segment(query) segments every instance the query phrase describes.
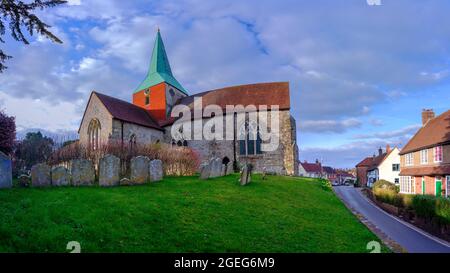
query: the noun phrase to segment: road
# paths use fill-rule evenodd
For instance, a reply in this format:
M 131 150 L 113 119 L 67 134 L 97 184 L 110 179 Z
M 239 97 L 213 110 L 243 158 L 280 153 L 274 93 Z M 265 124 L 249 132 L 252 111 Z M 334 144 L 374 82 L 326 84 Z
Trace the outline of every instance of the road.
M 336 193 L 344 202 L 362 215 L 374 225 L 385 233 L 388 237 L 396 242 L 410 253 L 450 253 L 450 245 L 442 240 L 436 238 L 415 227 L 410 224 L 403 221 L 398 218 L 388 214 L 376 206 L 370 201 L 356 188 L 348 186 L 338 186 L 333 188 Z

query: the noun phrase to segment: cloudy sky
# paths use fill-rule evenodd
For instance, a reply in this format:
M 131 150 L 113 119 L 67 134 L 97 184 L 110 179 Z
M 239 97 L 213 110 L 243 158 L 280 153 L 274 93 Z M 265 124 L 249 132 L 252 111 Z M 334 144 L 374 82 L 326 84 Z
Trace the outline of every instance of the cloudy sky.
M 157 27 L 160 28 L 175 76 L 191 94 L 220 87 L 257 82 L 290 81 L 292 112 L 297 121 L 300 160 L 322 159 L 325 164 L 340 167 L 350 167 L 386 144 L 401 146 L 420 127 L 420 115 L 422 108 L 432 108 L 439 114 L 449 109 L 450 96 L 450 1 L 444 0 L 413 1 L 409 0 L 382 0 L 382 6 L 369 6 L 365 0 L 266 1 L 262 0 L 248 1 L 173 1 L 71 0 L 68 5 L 40 12 L 40 16 L 52 26 L 52 31 L 64 41 L 63 45 L 54 44 L 40 37 L 33 37 L 31 45 L 25 46 L 6 37 L 6 43 L 0 45 L 13 59 L 8 62 L 9 69 L 0 76 L 0 108 L 17 118 L 18 129 L 41 128 L 51 132 L 67 133 L 76 131 L 90 92 L 94 90 L 130 101 L 132 92 L 146 74 Z

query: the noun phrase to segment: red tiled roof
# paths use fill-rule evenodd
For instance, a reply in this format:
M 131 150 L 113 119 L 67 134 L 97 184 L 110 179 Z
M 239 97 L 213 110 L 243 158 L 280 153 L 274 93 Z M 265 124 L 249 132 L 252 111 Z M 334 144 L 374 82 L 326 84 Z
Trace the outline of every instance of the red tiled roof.
M 315 163 L 311 163 L 303 162 L 304 163 L 300 163 L 305 170 L 306 172 L 313 173 L 317 173 L 322 172 L 322 168 L 320 164 Z
M 373 157 L 366 157 L 366 158 L 357 164 L 356 167 L 370 167 L 372 165 Z
M 441 144 L 450 143 L 450 110 L 429 121 L 415 134 L 400 152 L 401 155 L 412 152 L 420 150 L 425 148 L 429 148 Z
M 400 173 L 400 176 L 418 176 L 433 175 L 431 176 L 438 175 L 450 175 L 450 165 L 445 165 L 443 166 L 433 166 L 421 167 L 413 168 L 415 167 L 407 168 L 403 168 Z
M 97 92 L 93 92 L 100 100 L 107 109 L 110 114 L 116 119 L 135 124 L 159 130 L 163 130 L 159 124 L 153 119 L 148 111 L 142 108 L 128 102 L 117 99 Z
M 382 154 L 372 158 L 372 163 L 369 167 L 368 169 L 369 171 L 377 168 L 384 160 L 387 155 L 387 153 L 382 153 Z

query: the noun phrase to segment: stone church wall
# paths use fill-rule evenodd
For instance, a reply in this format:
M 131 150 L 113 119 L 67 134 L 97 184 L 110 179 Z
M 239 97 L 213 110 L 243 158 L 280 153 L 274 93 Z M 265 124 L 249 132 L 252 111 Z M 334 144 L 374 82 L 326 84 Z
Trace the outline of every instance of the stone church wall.
M 87 146 L 89 142 L 88 134 L 88 130 L 90 122 L 94 119 L 98 119 L 100 123 L 101 128 L 99 138 L 99 143 L 107 143 L 109 139 L 110 134 L 112 131 L 112 117 L 110 114 L 95 94 L 93 94 L 85 113 L 79 131 L 80 143 Z
M 149 144 L 154 143 L 158 140 L 163 141 L 164 132 L 154 129 L 145 127 L 130 123 L 123 122 L 119 120 L 113 120 L 113 128 L 111 138 L 113 140 L 122 141 L 122 125 L 123 127 L 123 139 L 126 144 L 130 141 L 132 135 L 136 135 L 136 142 L 142 144 Z

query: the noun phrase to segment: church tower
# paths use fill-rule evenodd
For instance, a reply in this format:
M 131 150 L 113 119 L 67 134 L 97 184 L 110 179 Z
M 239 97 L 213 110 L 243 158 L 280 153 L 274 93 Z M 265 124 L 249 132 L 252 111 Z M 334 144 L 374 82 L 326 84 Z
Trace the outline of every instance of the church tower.
M 172 73 L 171 69 L 162 38 L 159 29 L 158 29 L 156 38 L 153 49 L 149 70 L 147 76 L 135 91 L 133 95 L 133 104 L 148 110 L 157 121 L 163 121 L 169 116 L 173 106 L 179 98 L 188 96 L 187 92 L 175 78 Z

